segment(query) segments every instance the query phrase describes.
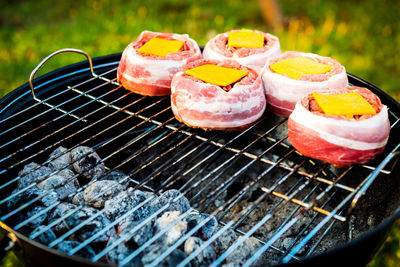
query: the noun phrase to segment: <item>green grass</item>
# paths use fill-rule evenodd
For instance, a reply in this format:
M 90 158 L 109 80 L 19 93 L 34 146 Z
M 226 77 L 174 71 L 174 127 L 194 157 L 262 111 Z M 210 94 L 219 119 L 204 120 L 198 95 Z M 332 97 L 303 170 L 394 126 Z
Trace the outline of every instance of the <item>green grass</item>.
M 400 1 L 353 1 L 315 0 L 311 1 L 279 0 L 286 23 L 279 29 L 273 30 L 264 23 L 256 0 L 241 1 L 237 0 L 219 1 L 194 0 L 140 1 L 105 0 L 101 1 L 27 1 L 19 0 L 0 3 L 0 97 L 28 81 L 29 74 L 42 59 L 55 50 L 68 47 L 78 48 L 87 52 L 93 57 L 120 52 L 144 30 L 167 32 L 187 33 L 201 45 L 205 44 L 208 39 L 219 33 L 238 28 L 254 28 L 278 35 L 283 50 L 296 50 L 307 51 L 336 58 L 346 67 L 347 71 L 357 75 L 375 84 L 400 100 L 400 48 Z M 400 259 L 400 226 L 398 223 L 385 246 L 370 266 L 395 266 Z M 68 54 L 56 56 L 44 66 L 39 75 L 49 71 L 84 59 L 81 55 Z

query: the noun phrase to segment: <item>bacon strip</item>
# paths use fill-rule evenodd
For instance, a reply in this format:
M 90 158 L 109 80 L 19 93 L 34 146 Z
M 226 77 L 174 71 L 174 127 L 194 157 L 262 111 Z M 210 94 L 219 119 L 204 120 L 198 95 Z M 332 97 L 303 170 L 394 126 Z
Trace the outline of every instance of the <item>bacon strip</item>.
M 297 101 L 302 97 L 308 93 L 322 90 L 344 88 L 348 83 L 347 75 L 345 68 L 340 63 L 333 59 L 328 57 L 322 57 L 318 55 L 310 53 L 305 53 L 293 51 L 288 51 L 277 57 L 271 58 L 267 61 L 265 68 L 262 72 L 262 77 L 269 105 L 269 109 L 280 116 L 288 117 L 293 110 Z M 286 75 L 282 75 L 274 72 L 269 66 L 283 60 L 300 56 L 303 57 L 307 57 L 321 63 L 334 66 L 330 72 L 323 74 L 312 74 L 304 75 L 298 80 L 292 79 Z
M 191 127 L 198 127 L 206 129 L 223 130 L 241 130 L 248 127 L 261 117 L 265 110 L 266 106 L 266 101 L 264 93 L 264 89 L 260 77 L 255 70 L 242 66 L 236 62 L 231 61 L 203 60 L 199 60 L 185 66 L 183 69 L 174 76 L 171 85 L 171 102 L 172 110 L 176 118 L 180 121 Z M 246 70 L 249 72 L 247 76 L 234 84 L 230 90 L 226 91 L 219 86 L 207 83 L 186 74 L 184 71 L 205 64 L 213 64 L 224 67 L 228 67 Z
M 123 87 L 136 93 L 143 95 L 155 96 L 170 95 L 170 86 L 173 75 L 183 66 L 187 63 L 201 58 L 201 52 L 197 43 L 186 34 L 160 33 L 145 31 L 144 30 L 136 40 L 127 46 L 122 55 L 120 63 L 118 68 L 117 75 L 118 80 Z M 163 38 L 163 39 L 184 41 L 184 50 L 169 54 L 165 57 L 150 55 L 143 55 L 137 51 L 141 46 L 154 37 Z
M 323 91 L 318 93 L 333 94 L 344 93 L 353 91 L 357 92 L 378 110 L 377 114 L 375 115 L 358 119 L 348 119 L 344 116 L 325 115 L 317 111 L 309 111 L 311 94 L 304 96 L 301 100 L 297 102 L 295 109 L 289 117 L 288 126 L 289 141 L 303 155 L 330 163 L 336 167 L 345 167 L 353 164 L 364 163 L 372 160 L 383 151 L 388 140 L 390 129 L 390 124 L 388 118 L 388 111 L 386 106 L 382 104 L 378 97 L 366 88 L 356 87 L 348 87 L 340 89 Z
M 229 32 L 223 33 L 216 36 L 207 42 L 203 52 L 203 59 L 229 60 L 233 60 L 243 65 L 254 69 L 260 71 L 264 66 L 268 58 L 277 56 L 282 53 L 280 47 L 279 39 L 277 37 L 270 34 L 259 31 L 254 30 L 253 32 L 260 33 L 264 36 L 265 44 L 263 48 L 233 48 L 227 46 Z

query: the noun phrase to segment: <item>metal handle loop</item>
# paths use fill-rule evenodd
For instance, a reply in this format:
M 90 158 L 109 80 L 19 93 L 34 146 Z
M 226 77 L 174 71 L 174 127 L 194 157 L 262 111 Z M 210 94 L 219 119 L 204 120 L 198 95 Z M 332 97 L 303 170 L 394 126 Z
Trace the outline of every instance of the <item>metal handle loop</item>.
M 31 73 L 30 75 L 29 82 L 31 88 L 31 92 L 33 97 L 36 101 L 43 102 L 43 101 L 39 99 L 35 96 L 33 82 L 34 77 L 36 73 L 43 65 L 45 63 L 52 57 L 58 54 L 65 52 L 73 52 L 81 54 L 86 56 L 89 62 L 92 75 L 95 76 L 97 75 L 94 72 L 93 67 L 92 60 L 88 53 L 84 52 L 84 51 L 72 48 L 65 48 L 56 51 L 52 53 L 42 60 L 37 66 Z

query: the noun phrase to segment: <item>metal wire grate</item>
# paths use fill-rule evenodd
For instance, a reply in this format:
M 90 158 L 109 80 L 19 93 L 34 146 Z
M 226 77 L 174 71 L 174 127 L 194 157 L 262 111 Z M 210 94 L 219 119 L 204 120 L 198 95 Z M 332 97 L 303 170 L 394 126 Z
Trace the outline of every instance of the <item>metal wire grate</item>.
M 149 265 L 156 266 L 215 216 L 221 228 L 177 266 L 183 266 L 188 263 L 229 229 L 234 229 L 239 238 L 227 249 L 216 258 L 212 265 L 220 265 L 251 236 L 261 243 L 255 253 L 245 261 L 245 266 L 251 265 L 266 253 L 277 255 L 277 262 L 289 262 L 314 253 L 337 222 L 346 222 L 348 214 L 378 175 L 388 175 L 392 172 L 387 165 L 400 144 L 393 144 L 379 160 L 369 165 L 360 165 L 341 170 L 333 169 L 330 165 L 314 161 L 301 155 L 288 143 L 285 131 L 286 120 L 267 113 L 261 120 L 242 132 L 211 132 L 190 128 L 176 121 L 170 109 L 169 97 L 142 97 L 126 90 L 115 81 L 117 62 L 112 62 L 107 70 L 83 79 L 73 85 L 68 85 L 44 92 L 34 98 L 39 101 L 2 120 L 0 138 L 0 174 L 3 182 L 0 186 L 2 193 L 0 201 L 1 211 L 0 220 L 11 225 L 14 230 L 23 232 L 28 224 L 54 209 L 61 201 L 57 201 L 33 216 L 24 218 L 16 223 L 14 218 L 46 196 L 46 192 L 20 205 L 17 209 L 7 210 L 7 203 L 38 184 L 33 183 L 23 189 L 15 190 L 16 184 L 21 178 L 17 173 L 25 165 L 31 162 L 42 163 L 36 169 L 49 163 L 48 155 L 60 145 L 68 148 L 67 152 L 81 145 L 89 146 L 101 156 L 101 161 L 107 168 L 105 175 L 114 170 L 122 170 L 127 174 L 120 184 L 129 179 L 134 188 L 156 193 L 69 251 L 68 255 L 75 255 L 101 235 L 114 228 L 123 220 L 164 192 L 172 188 L 177 189 L 190 201 L 191 207 L 149 240 L 130 253 L 120 264 L 124 265 L 128 263 L 175 225 L 194 211 L 204 212 L 210 215 L 181 237 Z M 108 253 L 164 212 L 173 203 L 167 203 L 129 231 L 96 253 L 91 261 L 102 261 Z M 49 248 L 56 248 L 58 244 L 72 236 L 86 224 L 105 212 L 107 208 L 102 208 L 48 244 Z M 28 237 L 33 239 L 83 208 L 82 203 Z M 275 243 L 300 223 L 301 228 L 285 249 Z M 390 111 L 391 128 L 399 127 L 399 116 Z M 92 198 L 100 197 L 113 187 L 103 190 Z M 45 179 L 70 166 L 66 166 L 47 175 Z M 83 192 L 89 184 L 79 187 L 78 192 Z M 60 84 L 59 78 L 53 83 Z M 301 251 L 307 246 L 306 253 Z

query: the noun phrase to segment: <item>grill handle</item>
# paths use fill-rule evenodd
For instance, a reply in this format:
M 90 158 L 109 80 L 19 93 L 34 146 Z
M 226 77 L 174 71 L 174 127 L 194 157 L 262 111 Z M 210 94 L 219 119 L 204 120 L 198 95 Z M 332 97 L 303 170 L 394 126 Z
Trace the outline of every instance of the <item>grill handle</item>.
M 31 89 L 31 93 L 33 97 L 34 100 L 40 103 L 42 103 L 52 108 L 53 109 L 57 110 L 74 117 L 78 119 L 82 119 L 66 111 L 48 103 L 40 99 L 35 95 L 33 83 L 34 77 L 37 71 L 52 57 L 58 54 L 66 52 L 72 52 L 81 54 L 87 57 L 88 61 L 89 61 L 90 67 L 91 72 L 93 77 L 99 77 L 94 73 L 92 60 L 88 53 L 85 52 L 81 50 L 72 48 L 66 48 L 55 51 L 42 60 L 32 72 L 31 72 L 29 80 L 29 84 Z

